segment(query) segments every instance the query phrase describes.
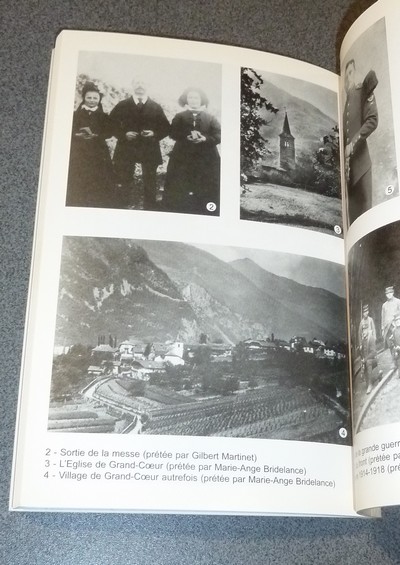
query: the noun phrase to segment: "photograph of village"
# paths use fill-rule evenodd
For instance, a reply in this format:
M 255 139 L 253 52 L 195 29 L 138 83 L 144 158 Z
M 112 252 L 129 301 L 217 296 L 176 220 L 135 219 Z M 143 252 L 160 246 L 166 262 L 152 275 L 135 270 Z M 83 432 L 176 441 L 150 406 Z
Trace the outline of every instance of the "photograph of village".
M 308 82 L 277 74 L 246 67 L 241 69 L 241 219 L 262 222 L 276 223 L 315 230 L 342 237 L 342 223 L 340 177 L 340 159 L 337 96 L 335 92 Z
M 61 432 L 244 437 L 296 440 L 350 444 L 348 373 L 347 369 L 344 274 L 340 265 L 307 257 L 264 250 L 163 241 L 67 236 L 63 241 L 48 425 L 50 431 Z

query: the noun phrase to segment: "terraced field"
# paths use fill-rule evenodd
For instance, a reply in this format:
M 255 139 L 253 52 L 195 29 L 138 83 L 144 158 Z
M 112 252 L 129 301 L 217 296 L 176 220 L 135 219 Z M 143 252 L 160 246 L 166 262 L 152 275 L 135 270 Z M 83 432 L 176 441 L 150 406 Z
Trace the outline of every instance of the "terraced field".
M 339 437 L 337 433 L 342 424 L 342 418 L 333 410 L 318 402 L 305 388 L 284 389 L 273 385 L 265 387 L 230 397 L 200 402 L 195 405 L 177 407 L 159 410 L 151 413 L 149 423 L 143 428 L 142 433 L 157 435 L 176 435 L 242 437 L 309 440 L 314 439 L 318 441 L 334 441 Z
M 146 389 L 146 396 L 132 396 L 114 380 L 111 379 L 98 385 L 92 397 L 114 407 L 119 406 L 121 410 L 136 416 L 146 416 L 140 433 L 152 435 L 173 435 L 243 437 L 305 440 L 341 443 L 338 433 L 340 427 L 346 426 L 343 416 L 325 403 L 304 386 L 289 387 L 277 379 L 266 382 L 260 387 L 227 396 L 218 396 L 206 399 L 193 396 L 185 397 L 173 391 L 151 386 Z

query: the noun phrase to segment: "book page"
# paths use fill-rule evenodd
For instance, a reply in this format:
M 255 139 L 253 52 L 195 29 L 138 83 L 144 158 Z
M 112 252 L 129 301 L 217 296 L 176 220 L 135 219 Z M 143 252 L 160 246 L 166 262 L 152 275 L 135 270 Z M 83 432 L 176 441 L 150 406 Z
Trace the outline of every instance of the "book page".
M 339 162 L 337 76 L 307 64 L 252 51 L 199 43 L 105 33 L 62 32 L 55 51 L 24 358 L 11 503 L 11 509 L 38 510 L 247 513 L 260 514 L 354 515 L 351 469 L 351 435 L 347 365 L 346 312 Z
M 350 318 L 354 449 L 355 508 L 360 511 L 400 503 L 399 476 L 399 452 L 400 414 L 396 400 L 399 383 L 398 356 L 398 327 L 400 323 L 400 283 L 398 272 L 400 217 L 398 179 L 399 137 L 399 83 L 397 70 L 400 45 L 396 23 L 400 15 L 397 2 L 378 2 L 357 20 L 344 40 L 341 55 L 342 80 L 341 95 L 343 114 L 343 143 L 346 163 L 345 168 L 348 221 L 350 225 L 346 240 L 346 252 L 348 260 L 349 303 Z

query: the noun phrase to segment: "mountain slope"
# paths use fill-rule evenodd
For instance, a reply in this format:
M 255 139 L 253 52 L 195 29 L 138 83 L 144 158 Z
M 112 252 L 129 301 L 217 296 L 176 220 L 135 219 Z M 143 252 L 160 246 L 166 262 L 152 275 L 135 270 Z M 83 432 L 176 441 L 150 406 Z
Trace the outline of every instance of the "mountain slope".
M 97 335 L 110 333 L 122 339 L 132 334 L 150 341 L 157 339 L 175 339 L 184 324 L 189 328 L 196 325 L 196 317 L 189 304 L 183 299 L 178 290 L 166 274 L 150 261 L 144 250 L 128 240 L 97 238 L 65 237 L 63 246 L 57 319 L 56 343 L 97 343 Z
M 225 263 L 209 253 L 182 243 L 139 241 L 140 245 L 146 250 L 152 260 L 165 271 L 178 287 L 196 285 L 202 288 L 230 310 L 237 313 L 251 321 L 260 323 L 266 330 L 265 337 L 273 332 L 277 336 L 287 339 L 296 334 L 300 334 L 310 339 L 317 335 L 323 339 L 335 340 L 345 338 L 345 301 L 329 291 L 300 284 L 286 278 L 269 273 L 248 259 Z M 252 270 L 246 268 L 246 264 L 252 265 Z M 221 325 L 224 320 L 217 320 Z M 245 337 L 258 337 L 249 335 Z
M 267 271 L 249 259 L 240 259 L 230 263 L 233 267 L 244 275 L 263 292 L 278 302 L 288 307 L 297 316 L 301 316 L 313 323 L 316 327 L 320 327 L 325 339 L 331 339 L 335 336 L 345 340 L 346 317 L 345 300 L 326 290 L 301 284 L 284 277 L 280 277 Z
M 261 133 L 268 141 L 268 149 L 271 153 L 266 156 L 265 163 L 271 166 L 279 166 L 279 135 L 282 131 L 285 114 L 285 110 L 287 111 L 291 132 L 295 139 L 296 153 L 297 157 L 303 156 L 308 157 L 321 146 L 321 138 L 325 135 L 329 134 L 331 130 L 337 123 L 312 104 L 291 94 L 266 80 L 261 88 L 261 93 L 275 106 L 279 108 L 279 112 L 273 116 L 265 112 L 265 116 L 269 123 L 261 128 Z
M 206 333 L 211 340 L 219 339 L 232 344 L 247 338 L 264 338 L 272 334 L 287 339 L 299 333 L 310 339 L 315 336 L 325 339 L 337 339 L 344 336 L 339 311 L 343 301 L 331 293 L 318 288 L 308 287 L 265 271 L 249 260 L 227 263 L 207 252 L 187 244 L 161 241 L 135 241 L 106 238 L 65 237 L 63 246 L 57 318 L 56 345 L 67 345 L 73 343 L 96 344 L 98 335 L 112 334 L 121 340 L 131 336 L 143 341 L 162 341 L 178 339 L 189 342 L 198 342 L 201 333 Z

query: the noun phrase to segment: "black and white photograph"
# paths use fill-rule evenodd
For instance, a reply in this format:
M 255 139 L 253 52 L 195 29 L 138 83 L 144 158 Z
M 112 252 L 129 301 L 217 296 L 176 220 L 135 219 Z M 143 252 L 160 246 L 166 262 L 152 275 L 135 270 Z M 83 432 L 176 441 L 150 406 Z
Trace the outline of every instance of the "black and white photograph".
M 368 29 L 352 44 L 343 61 L 342 72 L 344 92 L 342 96 L 343 108 L 343 137 L 348 223 L 351 224 L 361 215 L 377 205 L 399 195 L 397 168 L 395 150 L 390 82 L 388 62 L 385 21 L 383 17 Z
M 350 437 L 344 275 L 342 266 L 317 259 L 285 253 L 243 248 L 162 241 L 68 236 L 63 241 L 48 425 L 48 430 L 56 432 L 88 432 L 285 439 L 350 445 Z
M 354 428 L 356 432 L 382 425 L 400 422 L 400 410 L 398 399 L 400 391 L 400 252 L 398 244 L 400 237 L 400 222 L 396 222 L 378 229 L 364 237 L 351 249 L 349 259 L 349 277 L 350 299 L 352 370 L 353 392 L 353 414 Z
M 342 236 L 342 211 L 340 181 L 340 160 L 337 93 L 319 85 L 287 76 L 247 67 L 241 69 L 241 219 L 261 222 L 274 223 L 310 229 L 336 236 Z
M 91 52 L 81 52 L 79 56 L 72 130 L 66 201 L 67 206 L 146 210 L 208 215 L 220 215 L 220 157 L 219 148 L 221 141 L 221 68 L 218 64 L 144 56 Z

